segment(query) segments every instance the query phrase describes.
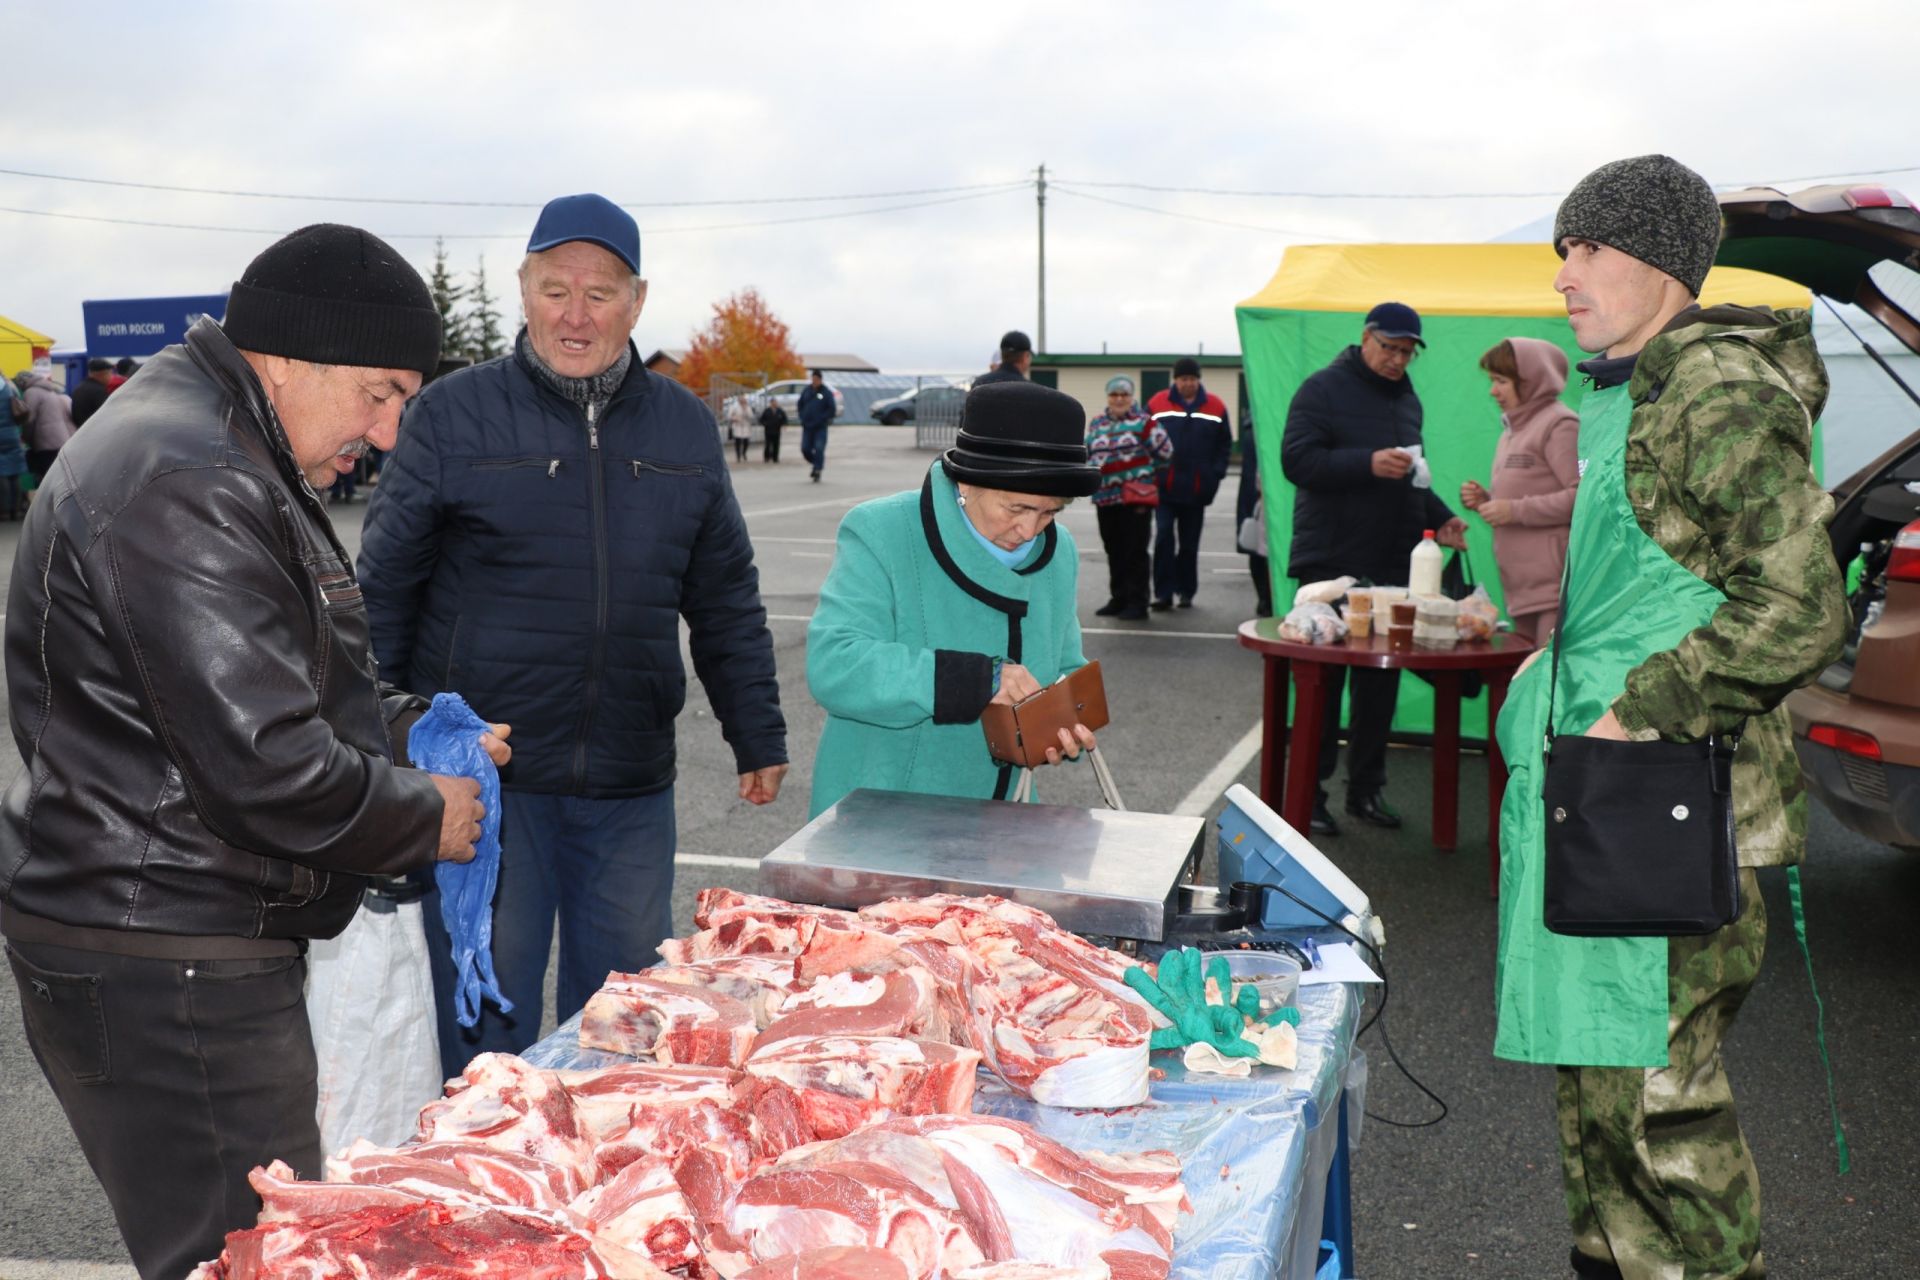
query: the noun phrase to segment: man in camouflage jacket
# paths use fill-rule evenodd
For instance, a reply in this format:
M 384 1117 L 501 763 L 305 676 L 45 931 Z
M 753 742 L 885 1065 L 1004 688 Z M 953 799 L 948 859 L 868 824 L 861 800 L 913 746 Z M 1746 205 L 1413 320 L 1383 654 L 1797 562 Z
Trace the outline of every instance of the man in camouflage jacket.
M 1707 623 L 1630 670 L 1624 691 L 1588 733 L 1605 737 L 1686 741 L 1744 728 L 1734 766 L 1734 799 L 1743 909 L 1737 920 L 1713 934 L 1668 940 L 1669 1060 L 1666 1068 L 1561 1067 L 1557 1085 L 1567 1200 L 1575 1236 L 1572 1266 L 1583 1277 L 1762 1277 L 1757 1174 L 1741 1134 L 1718 1050 L 1761 965 L 1767 923 L 1753 868 L 1799 862 L 1806 848 L 1806 804 L 1783 700 L 1837 657 L 1845 637 L 1845 601 L 1826 529 L 1833 505 L 1810 471 L 1811 429 L 1829 389 L 1806 312 L 1696 305 L 1719 239 L 1719 209 L 1704 179 L 1662 155 L 1607 164 L 1581 181 L 1557 212 L 1554 244 L 1566 263 L 1556 279 L 1580 347 L 1604 354 L 1579 366 L 1597 388 L 1626 384 L 1632 405 L 1624 461 L 1626 497 L 1640 529 L 1674 561 L 1727 597 Z

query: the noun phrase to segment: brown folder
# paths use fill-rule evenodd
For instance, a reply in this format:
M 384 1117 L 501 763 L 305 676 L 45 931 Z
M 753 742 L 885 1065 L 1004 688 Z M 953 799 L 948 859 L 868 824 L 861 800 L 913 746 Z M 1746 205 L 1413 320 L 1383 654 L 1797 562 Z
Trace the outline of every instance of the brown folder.
M 1109 725 L 1109 713 L 1099 661 L 1092 661 L 1018 704 L 989 703 L 980 716 L 991 756 L 1003 762 L 1031 768 L 1046 765 L 1046 749 L 1060 747 L 1059 731 L 1080 724 L 1095 732 Z

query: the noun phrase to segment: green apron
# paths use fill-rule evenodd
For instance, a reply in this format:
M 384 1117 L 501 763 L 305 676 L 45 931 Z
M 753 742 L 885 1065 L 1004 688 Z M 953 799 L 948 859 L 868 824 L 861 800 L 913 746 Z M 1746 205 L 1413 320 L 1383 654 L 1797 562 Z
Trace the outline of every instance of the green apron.
M 1511 772 L 1501 812 L 1502 865 L 1496 994 L 1497 1012 L 1496 1056 L 1521 1061 L 1581 1066 L 1664 1067 L 1668 1062 L 1668 941 L 1665 937 L 1579 938 L 1553 934 L 1544 927 L 1543 759 L 1552 654 L 1545 654 L 1514 682 L 1496 732 Z M 1561 648 L 1558 690 L 1553 713 L 1557 733 L 1580 734 L 1601 718 L 1624 689 L 1627 675 L 1649 655 L 1672 649 L 1689 632 L 1706 623 L 1726 597 L 1668 556 L 1641 528 L 1633 515 L 1624 484 L 1625 443 L 1633 406 L 1626 385 L 1588 392 L 1582 403 L 1579 439 L 1581 478 L 1570 528 L 1569 577 L 1554 644 Z

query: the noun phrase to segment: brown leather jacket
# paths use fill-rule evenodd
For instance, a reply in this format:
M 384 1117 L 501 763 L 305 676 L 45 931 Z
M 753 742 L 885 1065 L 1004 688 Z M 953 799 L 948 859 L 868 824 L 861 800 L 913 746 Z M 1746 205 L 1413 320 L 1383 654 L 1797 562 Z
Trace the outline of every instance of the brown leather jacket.
M 0 896 L 13 911 L 69 926 L 154 934 L 286 939 L 334 936 L 352 917 L 368 874 L 395 874 L 430 864 L 436 853 L 442 803 L 428 773 L 394 765 L 389 719 L 424 704 L 378 687 L 359 586 L 322 505 L 299 472 L 280 425 L 255 375 L 217 325 L 206 319 L 148 364 L 114 409 L 64 448 L 23 525 L 6 611 L 5 664 L 14 738 L 24 764 L 0 811 Z

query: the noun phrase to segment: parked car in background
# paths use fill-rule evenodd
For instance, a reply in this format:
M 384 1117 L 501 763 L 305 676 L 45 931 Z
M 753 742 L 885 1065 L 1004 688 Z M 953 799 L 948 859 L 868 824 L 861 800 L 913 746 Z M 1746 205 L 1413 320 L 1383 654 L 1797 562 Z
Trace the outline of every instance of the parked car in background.
M 1797 751 L 1809 789 L 1847 828 L 1877 841 L 1920 851 L 1920 430 L 1832 489 L 1837 507 L 1830 532 L 1837 559 L 1847 574 L 1852 624 L 1842 658 L 1788 701 Z M 1762 187 L 1721 195 L 1727 231 L 1717 261 L 1795 280 L 1823 297 L 1861 307 L 1908 348 L 1920 353 L 1920 212 L 1899 193 L 1876 187 L 1821 186 L 1790 195 Z M 1920 416 L 1920 393 L 1880 363 L 1913 400 Z
M 896 396 L 876 401 L 870 406 L 869 415 L 874 421 L 887 425 L 897 425 L 918 420 L 920 406 L 930 406 L 943 416 L 950 413 L 957 418 L 959 404 L 965 399 L 966 387 L 944 383 L 927 383 Z

